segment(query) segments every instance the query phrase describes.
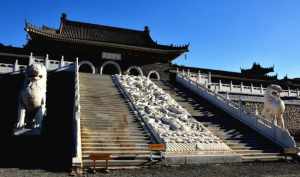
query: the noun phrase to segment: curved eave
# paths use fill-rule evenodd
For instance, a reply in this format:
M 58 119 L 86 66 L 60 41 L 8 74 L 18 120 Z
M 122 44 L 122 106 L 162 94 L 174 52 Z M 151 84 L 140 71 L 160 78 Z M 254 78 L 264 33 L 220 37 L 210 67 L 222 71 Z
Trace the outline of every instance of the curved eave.
M 63 41 L 75 43 L 86 44 L 98 46 L 102 46 L 118 48 L 134 50 L 139 51 L 143 51 L 155 53 L 164 54 L 175 54 L 180 55 L 180 54 L 188 51 L 188 48 L 186 47 L 179 49 L 174 49 L 170 50 L 164 49 L 159 49 L 146 47 L 136 46 L 121 44 L 112 43 L 108 42 L 94 41 L 86 40 L 71 38 L 66 37 L 59 34 L 52 34 L 42 31 L 42 30 L 26 26 L 28 27 L 24 29 L 30 34 L 33 33 L 59 41 Z

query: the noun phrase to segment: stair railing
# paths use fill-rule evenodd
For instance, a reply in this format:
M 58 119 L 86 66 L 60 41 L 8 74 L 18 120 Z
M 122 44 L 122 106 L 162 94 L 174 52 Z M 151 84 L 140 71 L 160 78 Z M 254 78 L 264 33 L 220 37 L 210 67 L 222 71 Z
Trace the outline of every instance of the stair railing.
M 80 120 L 80 93 L 79 86 L 80 88 L 79 81 L 79 71 L 78 58 L 76 58 L 76 60 L 74 64 L 75 75 L 74 80 L 75 80 L 74 89 L 74 94 L 75 94 L 73 114 L 73 121 L 74 125 L 73 126 L 74 128 L 73 133 L 74 137 L 75 151 L 72 160 L 72 165 L 74 166 L 78 166 L 82 167 L 82 160 L 81 143 L 81 139 Z
M 233 117 L 237 119 L 262 135 L 280 146 L 284 148 L 292 148 L 296 147 L 296 143 L 293 136 L 291 136 L 288 130 L 275 125 L 270 121 L 258 115 L 256 115 L 244 109 L 242 105 L 234 102 L 228 99 L 224 96 L 207 88 L 206 85 L 199 84 L 195 81 L 191 80 L 188 76 L 177 73 L 176 78 L 176 82 L 180 83 L 186 88 L 192 91 L 196 94 L 207 99 L 207 100 Z

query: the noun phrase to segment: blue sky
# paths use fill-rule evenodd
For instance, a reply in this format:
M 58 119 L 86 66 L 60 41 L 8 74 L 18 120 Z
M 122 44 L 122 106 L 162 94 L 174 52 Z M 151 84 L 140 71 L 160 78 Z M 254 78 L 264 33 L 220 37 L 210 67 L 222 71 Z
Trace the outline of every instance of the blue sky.
M 187 60 L 182 56 L 175 60 L 176 63 L 192 66 L 233 71 L 239 71 L 240 67 L 245 68 L 250 67 L 254 61 L 266 66 L 275 65 L 275 70 L 281 78 L 287 74 L 291 77 L 300 77 L 300 1 L 296 0 L 187 0 L 121 0 L 117 1 L 111 0 L 75 0 L 28 0 L 24 1 L 14 0 L 1 1 L 0 14 L 1 27 L 0 32 L 0 43 L 18 46 L 25 44 L 26 34 L 24 30 L 24 23 L 25 19 L 36 25 L 46 25 L 57 28 L 59 24 L 59 19 L 62 12 L 66 12 L 69 19 L 101 24 L 142 30 L 145 25 L 149 25 L 152 38 L 163 44 L 185 44 L 190 43 L 190 51 L 187 55 Z

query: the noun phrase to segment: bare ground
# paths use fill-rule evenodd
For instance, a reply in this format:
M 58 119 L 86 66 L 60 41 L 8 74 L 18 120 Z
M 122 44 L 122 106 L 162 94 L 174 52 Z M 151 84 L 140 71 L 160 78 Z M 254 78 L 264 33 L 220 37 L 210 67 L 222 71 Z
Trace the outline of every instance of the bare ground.
M 159 167 L 144 168 L 142 169 L 126 170 L 112 170 L 107 174 L 99 171 L 95 174 L 86 173 L 82 176 L 91 177 L 96 177 L 100 176 L 109 177 L 157 177 L 161 176 L 166 177 L 300 177 L 300 163 L 290 162 L 280 162 L 274 163 L 246 163 L 224 164 L 212 164 L 187 166 Z M 2 168 L 0 168 L 0 176 L 3 177 L 60 177 L 70 176 L 68 172 L 52 172 L 43 170 L 33 169 Z

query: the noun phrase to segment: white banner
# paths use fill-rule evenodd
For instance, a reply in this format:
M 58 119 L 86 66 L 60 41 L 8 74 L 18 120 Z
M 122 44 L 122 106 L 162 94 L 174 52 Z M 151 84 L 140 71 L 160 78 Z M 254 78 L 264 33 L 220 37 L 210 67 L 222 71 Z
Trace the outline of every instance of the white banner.
M 117 60 L 121 60 L 121 54 L 117 53 L 102 52 L 102 58 L 105 59 Z

